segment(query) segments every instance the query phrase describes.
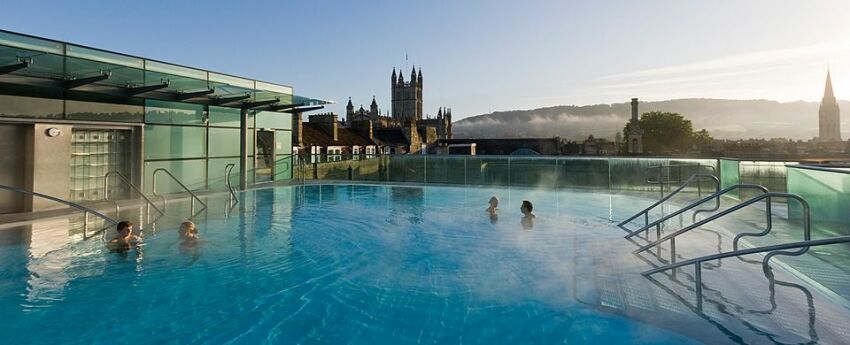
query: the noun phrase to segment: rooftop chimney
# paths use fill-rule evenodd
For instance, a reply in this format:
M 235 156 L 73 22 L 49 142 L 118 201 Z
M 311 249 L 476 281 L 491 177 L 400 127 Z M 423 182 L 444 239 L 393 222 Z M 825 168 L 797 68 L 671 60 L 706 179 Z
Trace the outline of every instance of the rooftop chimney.
M 293 140 L 293 147 L 303 147 L 303 122 L 302 118 L 301 113 L 293 113 L 293 127 L 294 131 Z
M 314 123 L 319 124 L 322 129 L 329 135 L 332 137 L 333 141 L 338 141 L 338 119 L 336 114 L 330 113 L 323 114 L 311 115 L 308 117 L 310 123 Z
M 350 124 L 351 128 L 359 134 L 367 138 L 371 141 L 374 141 L 373 128 L 371 120 L 359 120 L 357 121 L 352 121 Z

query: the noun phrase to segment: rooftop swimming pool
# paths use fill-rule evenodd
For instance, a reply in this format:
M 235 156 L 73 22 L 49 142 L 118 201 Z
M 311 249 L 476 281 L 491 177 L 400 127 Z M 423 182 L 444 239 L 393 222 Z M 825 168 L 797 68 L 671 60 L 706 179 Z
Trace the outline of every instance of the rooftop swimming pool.
M 467 344 L 604 344 L 847 343 L 850 339 L 845 327 L 849 310 L 779 268 L 773 284 L 761 275 L 761 266 L 730 258 L 705 269 L 705 311 L 695 311 L 692 272 L 680 271 L 677 280 L 663 274 L 648 280 L 639 273 L 653 266 L 650 260 L 630 253 L 636 248 L 615 224 L 656 200 L 641 194 L 615 194 L 589 191 L 394 185 L 327 184 L 259 189 L 241 193 L 239 205 L 228 211 L 225 196 L 209 195 L 209 209 L 195 220 L 203 240 L 195 247 L 181 246 L 176 233 L 182 219 L 170 214 L 144 227 L 144 245 L 125 253 L 110 253 L 100 238 L 77 240 L 68 234 L 68 219 L 50 220 L 0 230 L 0 338 L 4 343 L 21 344 L 209 343 L 388 344 L 436 343 Z M 681 244 L 682 248 L 713 249 L 714 232 Z M 521 200 L 534 202 L 534 224 L 521 224 Z M 491 217 L 484 211 L 491 196 L 500 197 L 499 217 Z M 175 202 L 170 211 L 186 206 Z

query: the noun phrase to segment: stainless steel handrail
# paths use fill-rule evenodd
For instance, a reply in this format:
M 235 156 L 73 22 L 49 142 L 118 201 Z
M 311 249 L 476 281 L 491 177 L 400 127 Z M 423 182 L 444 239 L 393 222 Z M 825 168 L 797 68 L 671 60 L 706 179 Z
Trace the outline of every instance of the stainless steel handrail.
M 695 277 L 696 283 L 697 305 L 698 309 L 702 310 L 702 283 L 701 266 L 703 262 L 726 258 L 766 252 L 769 252 L 762 261 L 762 268 L 765 274 L 769 277 L 773 277 L 769 264 L 769 260 L 774 256 L 778 255 L 797 256 L 806 253 L 810 247 L 843 243 L 850 243 L 850 236 L 839 236 L 825 239 L 813 240 L 808 239 L 803 241 L 737 250 L 730 252 L 720 253 L 687 260 L 671 264 L 642 272 L 641 274 L 648 277 L 653 274 L 690 265 L 695 265 Z M 801 250 L 791 252 L 783 250 L 801 248 Z
M 225 166 L 225 183 L 229 190 L 230 195 L 229 197 L 230 207 L 232 207 L 239 203 L 239 200 L 231 183 L 230 182 L 230 175 L 235 165 L 234 163 L 230 163 Z
M 91 213 L 105 220 L 113 225 L 117 225 L 119 222 L 91 208 L 69 201 L 52 196 L 37 192 L 30 191 L 19 188 L 5 185 L 0 185 L 0 189 L 39 197 L 56 202 L 72 207 L 84 212 L 84 230 L 88 230 L 88 214 Z
M 737 243 L 740 238 L 746 236 L 763 236 L 770 232 L 772 228 L 771 198 L 776 197 L 794 199 L 799 201 L 803 207 L 803 232 L 804 240 L 811 240 L 811 232 L 810 207 L 806 200 L 796 194 L 784 193 L 770 192 L 752 198 L 746 201 L 677 231 L 669 234 L 635 250 L 633 253 L 637 254 L 656 246 L 668 240 L 671 240 L 671 262 L 675 263 L 676 258 L 675 239 L 678 236 L 703 225 L 760 201 L 766 199 L 766 204 L 767 230 L 759 233 L 743 233 L 736 236 L 733 243 L 735 249 L 737 249 Z
M 197 212 L 200 212 L 207 208 L 207 205 L 193 192 L 187 187 L 169 171 L 165 168 L 159 168 L 154 170 L 152 174 L 153 181 L 152 182 L 152 193 L 156 196 L 163 198 L 164 205 L 163 208 L 165 208 L 167 204 L 165 196 L 160 195 L 156 192 L 157 180 L 157 173 L 162 172 L 166 173 L 170 177 L 180 186 L 191 195 L 190 202 L 191 207 L 190 212 L 194 218 L 195 214 L 195 199 L 204 206 Z
M 109 185 L 108 180 L 110 176 L 114 175 L 120 178 L 121 180 L 146 201 L 148 207 L 153 207 L 160 215 L 164 215 L 164 212 L 159 208 L 130 181 L 126 176 L 121 173 L 117 171 L 108 171 L 104 176 L 104 199 L 108 201 L 109 199 Z M 120 207 L 117 201 L 114 201 L 116 209 L 116 214 L 120 214 Z
M 714 207 L 710 209 L 703 209 L 695 211 L 693 217 L 693 222 L 696 222 L 696 217 L 699 212 L 713 212 L 720 208 L 720 197 L 734 190 L 741 189 L 757 189 L 767 194 L 770 191 L 765 187 L 760 185 L 750 184 L 737 184 L 716 192 L 702 199 L 696 201 L 672 213 L 648 224 L 641 228 L 633 231 L 624 237 L 628 239 L 638 234 L 643 231 L 649 231 L 649 228 L 655 226 L 658 233 L 660 231 L 660 224 L 670 219 L 696 207 L 712 199 L 716 199 L 716 203 Z
M 633 231 L 625 227 L 626 224 L 637 218 L 642 214 L 644 215 L 645 225 L 649 225 L 648 213 L 650 210 L 660 205 L 680 192 L 692 182 L 700 178 L 708 178 L 715 183 L 715 192 L 719 191 L 720 181 L 715 175 L 705 174 L 692 174 L 684 183 L 671 193 L 627 219 L 616 225 L 632 235 Z

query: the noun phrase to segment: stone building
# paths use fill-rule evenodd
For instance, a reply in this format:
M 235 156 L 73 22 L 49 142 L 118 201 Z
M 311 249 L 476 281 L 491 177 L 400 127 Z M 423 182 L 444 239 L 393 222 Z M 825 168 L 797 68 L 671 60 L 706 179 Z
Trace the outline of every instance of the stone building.
M 450 108 L 440 107 L 435 118 L 424 117 L 423 108 L 423 76 L 421 70 L 414 67 L 411 72 L 409 82 L 405 80 L 400 70 L 393 69 L 391 77 L 391 111 L 383 116 L 374 96 L 368 110 L 361 105 L 359 109 L 355 109 L 350 98 L 346 108 L 345 123 L 349 126 L 358 121 L 369 121 L 374 130 L 375 140 L 384 144 L 382 153 L 395 154 L 425 153 L 429 147 L 436 145 L 438 140 L 452 139 L 452 114 Z
M 627 154 L 642 154 L 643 152 L 642 144 L 643 136 L 643 131 L 640 126 L 638 111 L 638 98 L 631 98 L 631 106 L 632 116 L 629 124 L 629 131 L 627 134 Z
M 838 104 L 834 95 L 829 71 L 828 70 L 824 94 L 819 109 L 819 132 L 818 141 L 827 142 L 836 142 L 841 141 L 840 126 L 840 114 Z

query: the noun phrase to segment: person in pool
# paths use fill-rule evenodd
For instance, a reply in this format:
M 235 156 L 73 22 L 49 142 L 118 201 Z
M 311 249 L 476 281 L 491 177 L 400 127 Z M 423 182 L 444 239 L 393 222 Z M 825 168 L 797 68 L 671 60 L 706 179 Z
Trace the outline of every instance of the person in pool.
M 532 229 L 534 225 L 534 219 L 537 217 L 532 213 L 533 209 L 533 206 L 531 202 L 527 200 L 523 200 L 522 204 L 520 209 L 523 215 L 521 222 L 523 228 L 528 229 Z
M 485 211 L 489 214 L 491 222 L 491 223 L 495 224 L 498 220 L 498 208 L 499 200 L 496 196 L 492 196 L 489 201 L 489 206 Z
M 186 221 L 181 224 L 178 233 L 180 238 L 183 242 L 196 241 L 200 239 L 196 225 L 190 221 Z
M 178 233 L 180 240 L 180 251 L 191 256 L 191 258 L 187 265 L 192 265 L 199 259 L 200 255 L 199 247 L 200 239 L 196 225 L 190 221 L 186 221 L 181 224 Z
M 107 245 L 112 252 L 126 252 L 131 248 L 136 247 L 143 241 L 140 237 L 133 234 L 133 223 L 126 221 L 122 221 L 117 224 L 116 229 L 118 235 L 109 241 Z

